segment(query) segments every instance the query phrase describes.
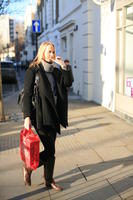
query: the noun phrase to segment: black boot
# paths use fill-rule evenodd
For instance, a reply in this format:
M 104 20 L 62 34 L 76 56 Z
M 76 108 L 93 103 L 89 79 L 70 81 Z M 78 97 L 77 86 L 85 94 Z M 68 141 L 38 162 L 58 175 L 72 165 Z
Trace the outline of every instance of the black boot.
M 63 188 L 57 185 L 56 184 L 53 178 L 54 166 L 55 162 L 55 158 L 51 159 L 44 165 L 44 172 L 45 184 L 48 189 L 56 189 L 54 190 L 59 191 L 63 190 Z
M 45 176 L 46 185 L 50 183 L 52 183 L 54 169 L 55 161 L 55 157 L 51 158 L 49 158 L 49 159 L 46 163 L 45 161 L 44 167 L 45 165 L 44 169 L 45 167 L 44 178 Z

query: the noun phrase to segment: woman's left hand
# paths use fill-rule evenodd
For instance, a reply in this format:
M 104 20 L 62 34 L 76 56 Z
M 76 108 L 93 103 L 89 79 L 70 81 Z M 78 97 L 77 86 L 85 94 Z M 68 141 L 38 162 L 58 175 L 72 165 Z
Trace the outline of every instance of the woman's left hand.
M 61 57 L 57 56 L 55 60 L 51 60 L 54 62 L 60 65 L 62 69 L 66 67 L 66 65 L 62 59 Z

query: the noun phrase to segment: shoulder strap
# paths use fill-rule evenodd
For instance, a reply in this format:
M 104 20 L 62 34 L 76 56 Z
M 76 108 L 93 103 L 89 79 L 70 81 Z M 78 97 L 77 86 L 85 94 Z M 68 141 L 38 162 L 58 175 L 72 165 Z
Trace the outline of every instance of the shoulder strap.
M 38 72 L 36 72 L 35 77 L 35 83 L 38 87 L 39 83 L 39 76 Z
M 38 74 L 39 70 L 39 65 L 36 66 L 35 79 L 35 85 L 39 86 L 39 72 Z

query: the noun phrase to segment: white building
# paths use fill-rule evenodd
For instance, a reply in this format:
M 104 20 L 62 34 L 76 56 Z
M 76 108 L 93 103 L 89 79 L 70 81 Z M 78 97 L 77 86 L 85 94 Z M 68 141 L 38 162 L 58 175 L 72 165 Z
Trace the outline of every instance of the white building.
M 101 7 L 93 3 L 98 0 L 82 0 L 82 21 L 83 19 L 82 28 L 83 32 L 82 36 L 82 45 L 85 41 L 86 46 L 83 47 L 81 56 L 82 62 L 81 66 L 83 67 L 88 66 L 83 72 L 83 79 L 82 83 L 83 89 L 81 95 L 87 100 L 92 100 L 115 112 L 121 116 L 128 119 L 132 119 L 133 117 L 133 63 L 132 51 L 133 29 L 133 0 L 106 0 L 102 1 Z M 88 65 L 85 65 L 85 62 L 88 62 Z M 88 35 L 85 40 L 85 35 Z
M 1 46 L 5 47 L 10 44 L 10 43 L 14 41 L 15 30 L 14 29 L 14 22 L 13 18 L 12 18 L 8 15 L 1 15 L 0 18 L 0 27 L 2 27 L 0 30 L 0 34 Z
M 13 45 L 11 46 L 6 47 L 8 48 L 3 48 L 0 54 L 0 60 L 3 61 L 9 61 L 15 59 L 15 46 Z
M 114 111 L 125 118 L 133 118 L 133 60 L 132 56 L 133 24 L 133 0 L 89 0 L 61 0 L 57 1 L 53 0 L 45 0 L 41 2 L 41 12 L 39 12 L 39 16 L 42 21 L 43 32 L 38 38 L 38 44 L 46 40 L 52 40 L 56 45 L 57 51 L 64 59 L 67 58 L 70 60 L 73 70 L 74 78 L 73 88 L 74 92 L 80 94 L 85 100 L 94 101 L 102 105 L 112 111 Z M 58 19 L 56 24 L 54 19 Z M 56 15 L 55 8 L 58 10 Z M 101 3 L 101 5 L 97 5 Z
M 38 16 L 35 17 L 41 19 L 42 33 L 38 38 L 38 45 L 39 45 L 43 42 L 47 40 L 53 41 L 52 42 L 55 44 L 56 48 L 56 52 L 58 56 L 60 53 L 60 34 L 58 30 L 59 26 L 59 0 L 41 0 L 43 1 L 38 1 Z
M 0 59 L 3 60 L 11 60 L 15 58 L 15 49 L 14 45 L 15 33 L 15 22 L 13 18 L 8 15 L 1 15 L 0 18 L 0 27 L 3 27 L 0 30 Z
M 32 20 L 34 19 L 35 7 L 30 4 L 29 6 L 28 4 L 26 11 L 24 21 L 25 38 L 25 48 L 22 54 L 22 56 L 21 60 L 23 64 L 27 64 L 25 63 L 32 61 L 36 54 L 36 41 L 35 37 L 32 32 Z
M 65 59 L 69 59 L 71 64 L 74 75 L 74 80 L 75 78 L 73 85 L 74 92 L 79 94 L 82 95 L 82 73 L 81 62 L 82 56 L 81 58 L 82 41 L 81 39 L 82 35 L 82 31 L 81 27 L 82 21 L 81 14 L 82 16 L 82 4 L 80 0 L 75 1 L 75 0 L 70 1 L 72 2 L 65 0 L 61 0 L 59 6 L 59 16 L 60 26 L 58 30 L 60 31 L 60 50 L 61 56 Z

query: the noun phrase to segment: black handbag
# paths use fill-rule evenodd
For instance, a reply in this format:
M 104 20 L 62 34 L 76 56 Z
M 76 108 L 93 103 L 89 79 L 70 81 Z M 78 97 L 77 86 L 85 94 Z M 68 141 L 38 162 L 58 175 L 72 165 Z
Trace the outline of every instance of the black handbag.
M 35 76 L 35 81 L 34 86 L 32 98 L 32 104 L 33 108 L 31 109 L 35 110 L 36 104 L 38 102 L 39 94 L 39 76 L 37 72 Z M 22 113 L 23 111 L 23 106 L 24 92 L 24 87 L 20 92 L 18 96 L 18 102 L 17 100 L 18 103 L 21 107 Z

